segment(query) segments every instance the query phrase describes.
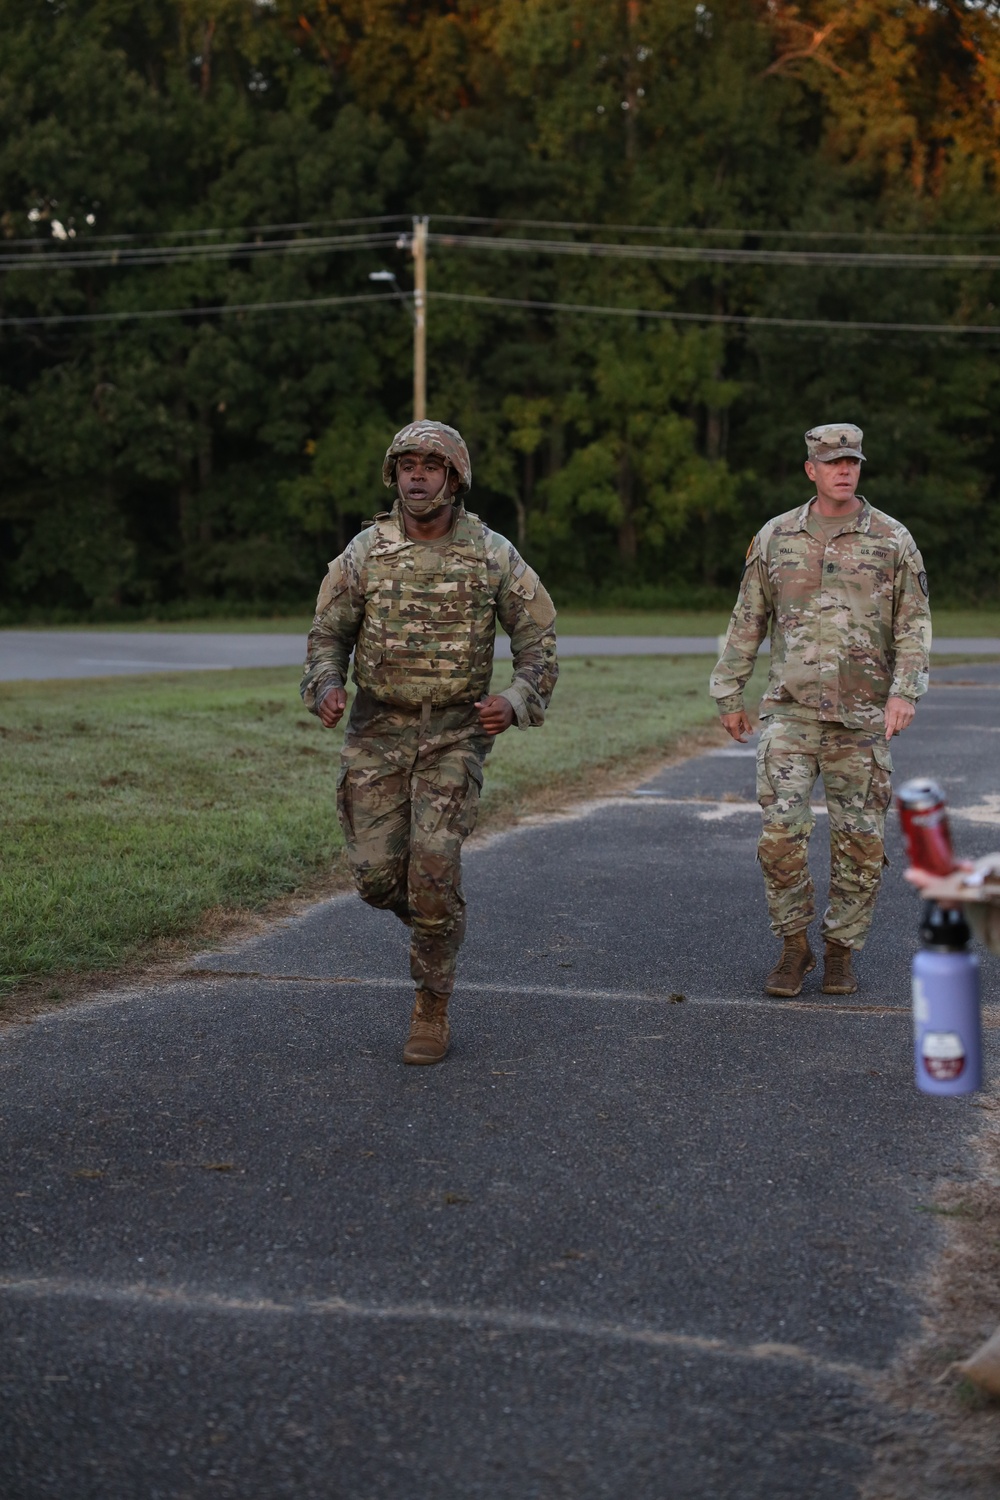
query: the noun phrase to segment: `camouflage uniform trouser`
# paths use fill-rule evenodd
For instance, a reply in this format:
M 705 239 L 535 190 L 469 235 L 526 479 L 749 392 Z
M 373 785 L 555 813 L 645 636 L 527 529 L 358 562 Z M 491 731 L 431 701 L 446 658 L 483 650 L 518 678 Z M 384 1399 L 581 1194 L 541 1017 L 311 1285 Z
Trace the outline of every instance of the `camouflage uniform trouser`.
M 411 929 L 410 970 L 416 986 L 447 997 L 453 990 L 458 950 L 465 936 L 466 912 L 460 869 L 461 846 L 476 825 L 484 762 L 492 742 L 479 731 L 478 716 L 469 706 L 413 711 L 389 708 L 360 691 L 354 702 L 338 780 L 338 815 L 346 839 L 349 863 L 360 896 L 370 905 L 392 911 Z
M 859 950 L 870 926 L 884 863 L 884 822 L 891 795 L 891 757 L 883 734 L 875 728 L 853 729 L 834 722 L 776 717 L 766 719 L 757 750 L 757 795 L 764 819 L 757 852 L 763 871 L 772 930 L 782 937 L 804 930 L 815 916 L 814 892 L 808 864 L 808 841 L 815 822 L 809 798 L 818 774 L 823 776 L 830 825 L 831 867 L 829 903 L 822 924 L 823 937 Z

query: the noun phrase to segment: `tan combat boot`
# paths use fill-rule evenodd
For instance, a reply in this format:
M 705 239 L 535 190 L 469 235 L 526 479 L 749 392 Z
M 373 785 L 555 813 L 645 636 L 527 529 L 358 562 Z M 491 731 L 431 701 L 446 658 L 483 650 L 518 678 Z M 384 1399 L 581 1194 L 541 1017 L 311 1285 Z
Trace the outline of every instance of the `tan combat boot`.
M 418 988 L 411 1018 L 409 1036 L 403 1051 L 403 1063 L 413 1065 L 430 1065 L 440 1062 L 448 1052 L 449 1036 L 449 1024 L 447 1018 L 448 997 L 438 995 L 428 990 Z
M 809 946 L 806 930 L 785 936 L 782 953 L 777 964 L 768 976 L 765 983 L 766 993 L 784 998 L 792 998 L 800 993 L 805 975 L 816 967 L 816 960 Z
M 852 957 L 850 947 L 828 940 L 825 944 L 825 958 L 822 990 L 823 994 L 846 995 L 854 993 L 858 989 L 857 981 L 852 969 Z

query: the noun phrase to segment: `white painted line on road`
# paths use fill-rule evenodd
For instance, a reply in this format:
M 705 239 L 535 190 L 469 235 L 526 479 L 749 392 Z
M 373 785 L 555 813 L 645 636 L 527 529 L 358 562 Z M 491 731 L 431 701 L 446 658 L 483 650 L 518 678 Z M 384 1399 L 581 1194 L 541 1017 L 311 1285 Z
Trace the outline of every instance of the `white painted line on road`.
M 65 1300 L 103 1303 L 116 1307 L 155 1308 L 186 1313 L 451 1325 L 472 1331 L 480 1329 L 509 1334 L 554 1335 L 731 1359 L 795 1364 L 823 1374 L 843 1377 L 866 1384 L 880 1372 L 852 1362 L 828 1359 L 798 1345 L 774 1341 L 740 1344 L 717 1338 L 563 1315 L 534 1313 L 512 1309 L 426 1303 L 400 1304 L 365 1303 L 336 1297 L 283 1300 L 141 1284 L 116 1285 L 89 1280 L 5 1275 L 0 1276 L 0 1293 L 28 1300 Z
M 659 805 L 693 806 L 702 809 L 698 816 L 704 821 L 717 821 L 734 815 L 752 812 L 759 815 L 761 809 L 757 802 L 691 797 L 673 797 L 652 791 L 635 791 L 620 797 L 613 797 L 602 800 L 600 806 Z M 828 810 L 825 803 L 811 803 L 811 810 L 814 815 L 826 815 Z
M 211 978 L 327 984 L 409 990 L 413 988 L 413 980 L 396 977 L 321 976 L 205 968 L 181 970 L 180 979 L 207 979 Z M 670 993 L 576 988 L 565 986 L 522 986 L 488 982 L 470 981 L 470 987 L 493 994 L 607 1001 L 622 1000 L 677 1004 L 682 1002 L 672 999 Z M 720 1000 L 693 1003 L 711 1003 L 727 1004 L 739 1002 Z
M 1000 826 L 1000 794 L 988 793 L 982 799 L 980 803 L 967 806 L 950 808 L 949 812 L 952 817 L 958 820 L 994 826 Z
M 875 1015 L 910 1018 L 911 1013 L 909 1005 L 861 1004 L 831 1001 L 785 1000 L 775 997 L 717 997 L 681 995 L 677 992 L 630 991 L 535 985 L 514 985 L 474 980 L 468 981 L 468 987 L 478 992 L 519 997 L 611 1002 L 626 1001 L 674 1006 L 759 1008 L 782 1011 L 813 1011 L 823 1014 Z M 402 990 L 413 990 L 413 980 L 396 977 L 325 976 L 206 968 L 182 970 L 178 978 L 185 980 L 219 979 L 271 983 L 294 983 Z
M 735 811 L 744 811 L 751 810 L 759 813 L 760 809 L 756 802 L 728 798 L 690 797 L 678 797 L 650 791 L 641 793 L 631 792 L 619 797 L 608 798 L 603 805 L 618 806 L 626 806 L 635 805 L 640 799 L 644 804 L 674 806 L 692 806 L 704 809 L 729 809 Z
M 478 847 L 528 828 L 582 819 L 607 808 L 617 808 L 646 806 L 655 807 L 692 807 L 700 809 L 698 816 L 704 821 L 716 821 L 738 814 L 753 813 L 759 815 L 761 810 L 758 802 L 702 797 L 676 797 L 660 793 L 653 789 L 638 789 L 630 792 L 595 799 L 556 811 L 522 816 L 512 828 L 499 831 L 476 841 Z M 826 815 L 827 807 L 825 803 L 811 803 L 813 815 Z
M 757 803 L 743 802 L 719 802 L 701 811 L 697 815 L 701 821 L 710 822 L 715 822 L 724 820 L 734 816 L 752 812 L 759 815 L 760 809 Z

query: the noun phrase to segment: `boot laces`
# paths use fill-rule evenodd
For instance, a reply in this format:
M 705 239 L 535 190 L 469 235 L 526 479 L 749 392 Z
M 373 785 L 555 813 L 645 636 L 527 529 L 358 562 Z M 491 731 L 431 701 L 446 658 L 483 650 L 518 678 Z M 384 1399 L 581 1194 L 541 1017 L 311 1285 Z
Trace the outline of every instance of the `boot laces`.
M 851 962 L 851 950 L 844 945 L 832 945 L 826 950 L 825 965 L 828 977 L 836 981 L 853 979 L 853 974 Z
M 439 1040 L 443 1039 L 446 1022 L 445 1017 L 433 1017 L 419 1016 L 411 1019 L 410 1034 L 411 1039 L 424 1038 Z
M 809 961 L 809 950 L 804 946 L 793 946 L 786 939 L 782 953 L 773 975 L 775 982 L 792 981 L 801 977 L 802 973 Z

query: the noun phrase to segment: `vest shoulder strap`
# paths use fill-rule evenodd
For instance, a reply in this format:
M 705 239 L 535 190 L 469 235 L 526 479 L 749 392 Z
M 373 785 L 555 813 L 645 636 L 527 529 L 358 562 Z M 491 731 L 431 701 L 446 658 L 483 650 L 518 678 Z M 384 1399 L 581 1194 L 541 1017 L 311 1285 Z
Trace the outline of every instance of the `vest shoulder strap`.
M 454 541 L 472 549 L 480 566 L 484 571 L 488 570 L 486 539 L 486 527 L 477 514 L 466 511 L 463 508 L 459 515 Z

